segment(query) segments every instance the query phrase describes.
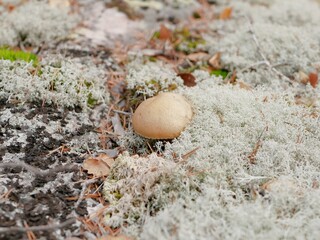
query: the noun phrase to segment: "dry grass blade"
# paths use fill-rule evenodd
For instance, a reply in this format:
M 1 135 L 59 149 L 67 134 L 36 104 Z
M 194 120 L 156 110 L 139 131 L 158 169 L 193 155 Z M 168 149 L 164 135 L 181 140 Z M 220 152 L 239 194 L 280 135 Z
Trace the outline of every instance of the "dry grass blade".
M 182 158 L 181 162 L 184 162 L 197 151 L 200 147 L 196 147 L 196 148 L 183 155 Z

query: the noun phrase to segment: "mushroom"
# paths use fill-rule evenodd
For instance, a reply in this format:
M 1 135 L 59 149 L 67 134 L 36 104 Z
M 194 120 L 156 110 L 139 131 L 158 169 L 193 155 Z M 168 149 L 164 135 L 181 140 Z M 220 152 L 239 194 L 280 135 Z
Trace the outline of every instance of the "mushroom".
M 148 99 L 142 102 L 138 107 L 133 115 L 132 122 L 134 131 L 138 134 L 146 138 L 155 139 L 172 139 L 179 136 L 180 134 L 191 120 L 193 113 L 191 105 L 188 102 L 182 95 L 174 93 L 165 93 L 163 92 L 154 97 Z

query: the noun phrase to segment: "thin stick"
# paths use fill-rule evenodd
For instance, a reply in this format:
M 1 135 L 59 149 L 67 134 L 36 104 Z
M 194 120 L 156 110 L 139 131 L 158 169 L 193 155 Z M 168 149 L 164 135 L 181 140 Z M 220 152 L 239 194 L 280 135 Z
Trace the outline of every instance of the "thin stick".
M 33 232 L 34 231 L 29 230 L 28 232 L 27 230 L 27 235 L 29 240 L 35 240 L 36 238 L 36 237 Z M 27 228 L 28 230 L 29 226 L 25 220 L 24 223 L 25 228 Z
M 39 231 L 52 231 L 63 228 L 71 224 L 75 223 L 76 219 L 77 218 L 71 218 L 59 224 L 52 224 L 44 225 L 29 227 L 7 227 L 9 228 L 4 227 L 0 227 L 0 233 L 19 232 Z
M 78 199 L 76 203 L 75 204 L 75 208 L 79 208 L 78 207 L 82 201 L 84 197 L 85 192 L 87 188 L 90 184 L 94 183 L 99 179 L 94 178 L 96 179 L 91 179 L 82 183 L 82 189 Z
M 248 158 L 250 163 L 252 164 L 256 164 L 256 156 L 258 151 L 261 146 L 262 143 L 261 140 L 262 137 L 265 132 L 266 131 L 268 130 L 268 126 L 266 126 L 262 131 L 259 136 L 255 145 L 252 151 L 249 155 Z

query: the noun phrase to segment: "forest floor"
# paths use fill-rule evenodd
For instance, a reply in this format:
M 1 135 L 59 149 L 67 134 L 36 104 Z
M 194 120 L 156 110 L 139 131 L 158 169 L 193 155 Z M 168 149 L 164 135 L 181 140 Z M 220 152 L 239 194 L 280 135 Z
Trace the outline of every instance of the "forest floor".
M 320 20 L 320 3 L 312 0 L 296 1 L 218 1 L 105 1 L 83 0 L 14 1 L 2 0 L 0 4 L 0 166 L 0 239 L 108 239 L 267 239 L 293 238 L 314 239 L 320 234 L 320 212 L 315 208 L 320 201 L 320 137 L 318 72 L 320 68 L 320 34 L 316 27 Z M 160 92 L 172 90 L 184 94 L 195 107 L 195 120 L 178 139 L 167 141 L 149 141 L 133 134 L 130 116 L 141 101 Z M 17 51 L 34 53 L 37 59 L 32 62 L 28 59 L 17 57 Z M 3 49 L 10 49 L 15 59 L 4 53 Z M 152 166 L 159 167 L 158 175 L 153 173 Z M 247 221 L 237 224 L 244 217 Z M 275 187 L 271 185 L 280 178 Z M 302 233 L 297 235 L 296 228 Z

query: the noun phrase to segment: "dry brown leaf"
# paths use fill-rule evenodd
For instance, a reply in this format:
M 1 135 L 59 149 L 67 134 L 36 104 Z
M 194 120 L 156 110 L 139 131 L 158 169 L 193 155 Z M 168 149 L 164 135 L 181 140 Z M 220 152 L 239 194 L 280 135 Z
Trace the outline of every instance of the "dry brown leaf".
M 209 56 L 207 53 L 203 52 L 195 52 L 197 53 L 192 53 L 187 56 L 187 57 L 190 61 L 195 62 L 199 61 L 206 60 L 210 57 Z
M 318 83 L 318 73 L 313 73 L 315 72 L 309 74 L 309 81 L 312 87 L 315 88 L 316 88 L 316 87 Z
M 220 58 L 221 58 L 221 54 L 222 53 L 218 52 L 208 60 L 208 62 L 213 68 L 217 69 L 221 69 Z
M 232 8 L 230 7 L 226 7 L 220 14 L 219 19 L 222 20 L 226 20 L 231 18 L 232 10 Z
M 161 24 L 159 32 L 159 39 L 162 40 L 169 40 L 171 38 L 172 34 L 171 30 L 166 27 L 165 25 Z
M 106 154 L 103 153 L 98 156 L 93 158 L 89 158 L 84 161 L 83 164 L 83 169 L 88 171 L 89 174 L 92 174 L 97 177 L 105 176 L 109 174 L 111 166 L 113 165 L 114 161 L 114 159 L 109 157 L 107 154 Z
M 190 73 L 179 73 L 178 76 L 182 78 L 184 82 L 184 85 L 190 87 L 192 87 L 196 85 L 196 81 L 195 83 L 196 78 Z

